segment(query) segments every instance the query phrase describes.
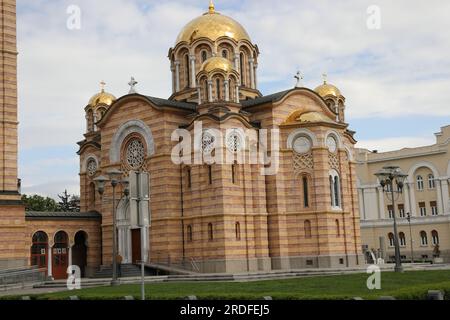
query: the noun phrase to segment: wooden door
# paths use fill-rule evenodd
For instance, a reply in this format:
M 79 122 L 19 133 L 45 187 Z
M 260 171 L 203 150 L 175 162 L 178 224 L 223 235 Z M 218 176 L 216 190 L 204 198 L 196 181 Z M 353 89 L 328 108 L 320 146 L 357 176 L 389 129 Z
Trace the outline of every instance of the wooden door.
M 133 229 L 132 231 L 131 229 L 132 235 L 132 263 L 139 263 L 137 262 L 141 260 L 141 230 L 139 229 Z

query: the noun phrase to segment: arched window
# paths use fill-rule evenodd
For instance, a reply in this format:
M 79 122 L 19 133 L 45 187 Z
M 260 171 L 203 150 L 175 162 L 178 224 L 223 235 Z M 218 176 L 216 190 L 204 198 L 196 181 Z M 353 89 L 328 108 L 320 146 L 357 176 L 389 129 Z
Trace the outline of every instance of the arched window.
M 425 231 L 421 231 L 420 233 L 421 243 L 422 246 L 426 246 L 428 245 L 428 241 L 426 232 Z
M 220 80 L 218 77 L 216 80 L 216 94 L 218 102 L 220 99 L 221 101 L 221 93 Z
M 417 183 L 417 190 L 422 190 L 424 189 L 424 185 L 422 176 L 419 175 L 419 177 L 418 175 L 416 179 Z
M 339 176 L 337 172 L 333 170 L 330 175 L 329 178 L 330 187 L 331 199 L 331 204 L 333 208 L 341 208 L 341 199 L 340 184 L 340 180 Z
M 238 167 L 236 160 L 232 165 L 231 167 L 232 181 L 233 184 L 237 184 L 238 182 L 238 178 L 237 165 Z
M 201 53 L 202 64 L 203 63 L 207 60 L 208 57 L 206 49 L 205 51 L 204 49 Z
M 95 210 L 96 198 L 96 190 L 95 185 L 94 183 L 90 183 L 89 186 L 89 209 L 91 210 Z
M 337 237 L 340 237 L 341 236 L 340 227 L 340 223 L 338 219 L 335 220 L 336 227 Z
M 243 52 L 241 52 L 240 55 L 240 66 L 241 84 L 243 86 L 245 86 L 245 75 L 246 71 L 245 64 L 245 56 Z
M 435 178 L 433 174 L 429 174 L 428 177 L 428 185 L 429 189 L 435 189 L 436 185 L 435 180 Z
M 405 234 L 402 232 L 399 233 L 399 238 L 400 246 L 404 246 L 402 247 L 406 246 L 406 241 Z
M 185 72 L 186 76 L 185 83 L 185 87 L 187 88 L 189 87 L 190 77 L 190 69 L 189 60 L 189 56 L 187 53 L 185 56 Z
M 48 237 L 46 233 L 41 231 L 39 231 L 34 234 L 32 238 L 31 257 L 31 266 L 37 266 L 40 268 L 46 268 L 47 266 L 48 243 Z
M 228 59 L 228 50 L 227 49 L 223 49 L 222 52 L 222 57 L 226 59 Z
M 208 82 L 205 78 L 204 85 L 204 98 L 205 102 L 208 102 L 209 100 L 209 93 Z
M 209 223 L 208 226 L 208 237 L 209 241 L 213 241 L 214 237 L 213 231 L 213 227 L 212 223 Z
M 186 175 L 187 183 L 187 187 L 190 188 L 192 187 L 192 180 L 191 173 L 191 169 L 190 167 L 186 167 Z
M 432 237 L 432 244 L 435 245 L 439 245 L 439 239 L 438 232 L 435 230 L 434 229 L 431 233 Z
M 188 242 L 192 242 L 193 240 L 192 226 L 190 225 L 188 225 L 187 228 L 187 238 Z
M 209 165 L 207 166 L 208 170 L 208 181 L 211 186 L 213 180 L 212 175 L 212 165 Z
M 390 247 L 394 247 L 395 243 L 394 239 L 394 235 L 393 233 L 389 233 L 388 236 L 389 241 L 389 245 Z
M 304 222 L 304 226 L 305 238 L 311 238 L 312 236 L 311 226 L 311 222 L 309 220 L 305 220 Z
M 307 208 L 309 207 L 309 193 L 308 178 L 307 176 L 303 176 L 302 180 L 303 182 L 303 193 L 304 207 Z
M 241 223 L 237 222 L 235 224 L 235 230 L 236 240 L 241 240 L 240 228 L 240 224 Z

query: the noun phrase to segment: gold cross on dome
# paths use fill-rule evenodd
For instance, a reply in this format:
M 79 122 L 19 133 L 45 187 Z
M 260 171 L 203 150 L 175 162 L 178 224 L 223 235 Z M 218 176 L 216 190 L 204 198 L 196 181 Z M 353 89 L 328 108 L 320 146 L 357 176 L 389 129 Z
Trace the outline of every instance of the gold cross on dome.
M 322 76 L 324 83 L 325 84 L 327 84 L 327 80 L 328 76 L 327 73 L 323 73 Z
M 103 93 L 106 85 L 105 81 L 102 80 L 100 83 L 101 90 Z
M 210 14 L 215 13 L 215 7 L 213 1 L 214 0 L 210 0 L 209 8 L 209 12 Z

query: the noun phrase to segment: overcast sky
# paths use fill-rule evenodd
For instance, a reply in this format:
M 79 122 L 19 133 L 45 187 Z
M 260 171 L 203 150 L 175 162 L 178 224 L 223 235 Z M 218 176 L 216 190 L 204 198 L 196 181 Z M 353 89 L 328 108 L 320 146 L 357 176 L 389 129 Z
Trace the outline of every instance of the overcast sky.
M 327 71 L 329 82 L 338 86 L 346 97 L 347 105 L 346 115 L 351 129 L 357 131 L 358 146 L 382 151 L 435 143 L 434 134 L 442 126 L 450 124 L 450 109 L 446 102 L 450 86 L 450 18 L 450 0 L 409 1 L 353 0 L 344 1 L 326 0 L 288 0 L 280 1 L 258 0 L 215 0 L 216 10 L 237 19 L 246 29 L 261 51 L 258 74 L 259 86 L 264 95 L 293 87 L 295 82 L 293 76 L 300 69 L 305 76 L 304 85 L 313 89 L 321 83 L 321 74 Z M 37 193 L 54 197 L 65 189 L 72 193 L 79 194 L 77 142 L 83 139 L 85 128 L 84 108 L 90 97 L 99 90 L 99 81 L 106 80 L 106 89 L 119 97 L 127 93 L 129 80 L 132 75 L 139 81 L 138 91 L 143 94 L 167 98 L 171 93 L 170 65 L 167 55 L 182 27 L 191 20 L 207 10 L 209 0 L 167 1 L 141 0 L 18 0 L 19 88 L 20 144 L 19 174 L 23 180 L 23 193 Z M 81 30 L 67 29 L 67 9 L 71 4 L 81 8 Z M 370 5 L 377 5 L 381 13 L 381 29 L 368 29 L 367 20 L 372 17 L 367 12 Z

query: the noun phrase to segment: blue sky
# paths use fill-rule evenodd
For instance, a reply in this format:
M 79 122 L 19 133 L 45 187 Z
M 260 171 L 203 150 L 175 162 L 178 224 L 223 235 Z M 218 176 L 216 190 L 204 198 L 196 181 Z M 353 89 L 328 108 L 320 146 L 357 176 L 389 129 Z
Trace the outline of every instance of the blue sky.
M 321 74 L 327 71 L 329 81 L 340 88 L 347 100 L 347 118 L 351 129 L 357 131 L 358 146 L 382 151 L 434 143 L 434 133 L 442 126 L 450 124 L 450 109 L 445 102 L 445 97 L 450 88 L 450 35 L 445 30 L 450 30 L 450 21 L 446 15 L 450 10 L 450 2 L 445 0 L 432 0 L 411 5 L 411 1 L 320 0 L 300 1 L 296 0 L 274 1 L 265 0 L 225 1 L 215 0 L 217 10 L 238 20 L 246 29 L 261 51 L 258 75 L 260 91 L 267 94 L 293 87 L 296 70 L 302 70 L 305 86 L 314 88 L 321 83 Z M 118 96 L 127 93 L 129 77 L 133 76 L 139 81 L 138 92 L 149 95 L 169 97 L 171 88 L 170 72 L 167 54 L 182 27 L 191 20 L 207 10 L 208 0 L 181 1 L 127 0 L 18 0 L 19 93 L 20 145 L 19 174 L 23 181 L 23 193 L 37 193 L 53 196 L 67 188 L 72 193 L 79 193 L 77 147 L 76 142 L 82 139 L 85 129 L 84 108 L 91 96 L 98 91 L 101 79 L 107 81 L 107 90 Z M 71 5 L 77 5 L 81 10 L 81 30 L 69 30 L 66 26 L 68 15 L 65 10 Z M 368 7 L 374 3 L 381 9 L 381 30 L 367 29 Z

